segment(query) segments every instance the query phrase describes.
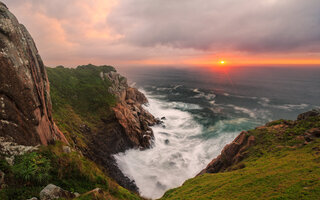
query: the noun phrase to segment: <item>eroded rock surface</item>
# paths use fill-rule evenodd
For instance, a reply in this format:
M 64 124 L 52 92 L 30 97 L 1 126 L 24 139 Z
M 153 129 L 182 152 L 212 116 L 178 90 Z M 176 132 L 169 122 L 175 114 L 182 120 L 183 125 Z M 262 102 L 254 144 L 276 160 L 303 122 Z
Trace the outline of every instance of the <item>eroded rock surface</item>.
M 234 139 L 234 141 L 224 147 L 224 148 L 219 156 L 211 161 L 204 170 L 203 170 L 198 174 L 200 175 L 204 173 L 216 173 L 224 171 L 229 167 L 238 163 L 245 158 L 245 153 L 248 148 L 253 145 L 255 141 L 255 137 L 251 135 L 249 137 L 248 132 L 244 131 L 243 131 Z
M 127 79 L 115 72 L 110 72 L 104 75 L 104 76 L 112 82 L 112 87 L 109 88 L 109 92 L 113 93 L 118 99 L 118 103 L 113 109 L 116 117 L 119 123 L 122 127 L 124 131 L 132 146 L 142 148 L 140 149 L 150 148 L 153 138 L 154 140 L 153 130 L 149 127 L 154 125 L 158 122 L 153 115 L 152 115 L 141 106 L 148 103 L 148 101 L 144 94 L 135 88 L 129 87 L 127 83 Z
M 8 9 L 4 4 L 0 2 L 0 93 L 0 136 L 5 137 L 10 136 L 16 143 L 26 145 L 33 145 L 42 144 L 46 145 L 55 140 L 60 140 L 67 142 L 64 136 L 55 125 L 52 119 L 52 109 L 49 91 L 49 84 L 45 68 L 34 42 L 32 38 L 25 27 L 18 22 L 16 18 Z

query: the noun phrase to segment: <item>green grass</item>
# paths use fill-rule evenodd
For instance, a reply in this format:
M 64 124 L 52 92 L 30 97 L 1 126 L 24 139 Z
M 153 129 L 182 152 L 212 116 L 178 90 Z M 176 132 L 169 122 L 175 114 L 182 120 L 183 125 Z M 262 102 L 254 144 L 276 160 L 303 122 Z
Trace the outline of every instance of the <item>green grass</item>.
M 315 127 L 320 127 L 320 117 L 312 117 L 307 120 L 299 121 L 295 123 L 291 121 L 280 120 L 268 125 L 264 128 L 250 130 L 248 134 L 256 136 L 256 143 L 248 151 L 248 157 L 238 164 L 245 166 L 243 169 L 231 170 L 237 166 L 232 166 L 227 172 L 212 174 L 205 174 L 186 181 L 181 187 L 167 191 L 161 199 L 261 199 L 320 199 L 320 139 L 316 139 L 311 143 L 304 145 L 304 141 L 297 137 L 301 135 L 309 129 Z
M 37 152 L 28 153 L 22 156 L 16 157 L 14 166 L 9 166 L 4 159 L 0 159 L 0 163 L 2 168 L 6 174 L 6 182 L 7 186 L 0 190 L 0 200 L 11 200 L 27 199 L 33 197 L 38 197 L 41 190 L 49 183 L 54 184 L 64 189 L 72 192 L 85 193 L 96 188 L 102 188 L 105 194 L 112 199 L 140 199 L 138 195 L 130 192 L 120 186 L 112 180 L 93 162 L 84 157 L 77 152 L 65 153 L 63 152 L 62 143 L 55 143 L 57 144 L 43 147 Z
M 103 80 L 101 79 L 100 74 L 102 72 L 107 73 L 105 72 L 115 71 L 114 67 L 108 66 L 95 66 L 90 64 L 88 65 L 79 66 L 75 69 L 71 68 L 58 67 L 54 68 L 47 68 L 47 71 L 50 84 L 51 93 L 51 97 L 53 104 L 53 110 L 58 111 L 63 108 L 67 105 L 71 105 L 76 112 L 80 115 L 87 117 L 94 117 L 98 114 L 105 114 L 106 110 L 105 108 L 115 105 L 116 101 L 115 97 L 107 91 L 111 83 L 107 79 Z
M 41 147 L 39 151 L 16 157 L 14 164 L 12 167 L 0 156 L 0 169 L 5 172 L 6 181 L 6 186 L 0 190 L 0 200 L 11 200 L 27 199 L 33 197 L 38 197 L 41 190 L 49 183 L 54 184 L 64 189 L 72 192 L 85 193 L 96 188 L 102 188 L 104 192 L 101 198 L 108 199 L 140 199 L 139 196 L 121 187 L 115 182 L 96 164 L 76 151 L 69 153 L 63 153 L 62 143 L 57 142 L 56 144 L 45 147 Z M 108 119 L 109 116 L 113 114 L 111 109 L 116 103 L 116 98 L 107 91 L 111 83 L 107 79 L 103 80 L 100 76 L 100 72 L 105 72 L 116 71 L 112 66 L 95 66 L 90 64 L 88 65 L 78 66 L 76 69 L 66 68 L 59 66 L 55 68 L 47 68 L 48 77 L 50 82 L 51 97 L 53 109 L 53 117 L 55 122 L 68 139 L 70 145 L 78 149 L 87 150 L 88 137 L 81 130 L 81 126 L 86 125 L 94 132 L 97 130 L 103 119 Z M 92 195 L 85 195 L 78 199 L 92 199 Z
M 116 99 L 114 95 L 108 92 L 108 89 L 111 84 L 109 80 L 105 79 L 106 80 L 101 79 L 100 74 L 102 72 L 106 73 L 112 71 L 116 71 L 112 66 L 95 66 L 90 64 L 88 65 L 83 65 L 76 68 L 64 68 L 62 65 L 55 68 L 47 68 L 47 72 L 50 85 L 50 89 L 53 111 L 53 117 L 55 122 L 59 128 L 65 135 L 70 143 L 70 144 L 75 145 L 75 143 L 79 149 L 86 149 L 86 138 L 80 130 L 80 126 L 86 125 L 94 132 L 100 124 L 102 119 L 108 119 L 113 113 L 112 108 L 116 103 Z

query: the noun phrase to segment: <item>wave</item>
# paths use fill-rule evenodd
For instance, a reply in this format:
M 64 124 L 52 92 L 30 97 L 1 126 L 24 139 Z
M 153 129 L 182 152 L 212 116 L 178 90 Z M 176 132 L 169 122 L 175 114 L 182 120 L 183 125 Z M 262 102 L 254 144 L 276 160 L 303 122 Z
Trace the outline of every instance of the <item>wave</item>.
M 208 139 L 203 137 L 204 127 L 196 121 L 190 113 L 183 110 L 192 109 L 193 105 L 195 110 L 201 108 L 197 105 L 173 102 L 166 102 L 156 98 L 150 93 L 144 92 L 149 100 L 149 104 L 148 111 L 157 117 L 165 117 L 164 126 L 154 126 L 153 129 L 155 137 L 154 148 L 142 151 L 132 149 L 114 156 L 121 171 L 130 178 L 135 181 L 140 190 L 142 196 L 149 198 L 159 198 L 169 189 L 180 186 L 186 180 L 194 176 L 206 166 L 210 162 L 212 158 L 218 155 L 224 146 L 232 140 L 239 131 L 227 132 Z M 219 132 L 218 128 L 223 129 L 224 127 L 217 126 L 215 131 Z
M 197 88 L 191 90 L 195 93 L 198 93 L 194 96 L 192 97 L 195 98 L 204 98 L 209 101 L 213 101 L 211 100 L 215 99 L 216 95 L 213 93 L 209 93 L 205 94 L 207 93 L 201 91 Z
M 263 97 L 257 102 L 264 107 L 274 108 L 279 109 L 291 111 L 298 110 L 302 110 L 307 108 L 310 106 L 307 104 L 302 103 L 300 104 L 281 104 L 283 105 L 270 104 L 270 99 Z
M 235 110 L 237 111 L 241 111 L 241 112 L 246 114 L 250 117 L 252 118 L 256 118 L 256 116 L 255 112 L 243 107 L 236 106 L 231 104 L 226 105 L 230 107 L 231 107 Z

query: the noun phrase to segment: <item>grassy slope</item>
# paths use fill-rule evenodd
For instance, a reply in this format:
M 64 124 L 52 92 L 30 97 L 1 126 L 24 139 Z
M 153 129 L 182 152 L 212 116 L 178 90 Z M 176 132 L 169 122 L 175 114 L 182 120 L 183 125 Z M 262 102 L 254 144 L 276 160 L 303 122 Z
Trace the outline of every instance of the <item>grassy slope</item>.
M 0 200 L 14 200 L 27 199 L 33 197 L 38 197 L 41 190 L 49 183 L 55 184 L 66 190 L 73 192 L 77 192 L 82 194 L 96 188 L 102 188 L 105 192 L 106 199 L 140 199 L 137 195 L 130 192 L 120 186 L 112 180 L 93 162 L 87 159 L 75 151 L 68 153 L 63 152 L 63 143 L 57 143 L 54 145 L 50 145 L 46 147 L 41 147 L 39 151 L 26 154 L 15 158 L 15 162 L 13 166 L 8 165 L 6 161 L 0 158 L 0 167 L 5 173 L 6 181 L 6 186 L 0 190 Z M 84 199 L 91 199 L 89 196 Z
M 315 127 L 320 127 L 320 117 L 313 117 L 306 120 L 302 120 L 297 123 L 282 120 L 276 121 L 263 128 L 259 128 L 249 131 L 250 135 L 254 135 L 257 143 L 248 150 L 248 157 L 236 166 L 232 166 L 235 169 L 242 165 L 241 169 L 234 170 L 230 169 L 226 172 L 214 174 L 205 174 L 191 179 L 185 182 L 180 188 L 169 190 L 161 199 L 320 199 L 320 139 L 318 138 L 306 145 L 303 145 L 304 141 L 299 137 L 309 129 Z M 286 123 L 291 125 L 285 125 Z
M 60 129 L 66 136 L 70 142 L 76 140 L 77 146 L 85 148 L 85 139 L 80 130 L 80 125 L 88 125 L 93 131 L 101 121 L 101 118 L 107 118 L 111 112 L 110 108 L 117 102 L 114 96 L 107 91 L 111 83 L 107 80 L 102 80 L 100 77 L 100 72 L 116 71 L 112 66 L 98 66 L 90 65 L 79 66 L 75 69 L 59 67 L 53 68 L 47 68 L 48 77 L 50 82 L 50 90 L 53 108 L 53 118 Z
M 100 167 L 77 152 L 67 153 L 63 153 L 63 144 L 57 143 L 47 147 L 43 147 L 37 152 L 27 154 L 16 158 L 14 166 L 9 166 L 0 154 L 0 169 L 6 173 L 5 178 L 6 185 L 2 190 L 0 187 L 0 200 L 11 200 L 27 199 L 33 197 L 39 197 L 39 193 L 48 183 L 52 183 L 66 190 L 81 193 L 85 193 L 98 187 L 104 189 L 104 194 L 100 195 L 101 199 L 141 199 L 138 195 L 134 194 L 123 188 L 113 181 L 102 171 Z M 107 91 L 111 83 L 107 80 L 103 81 L 100 77 L 100 72 L 116 71 L 112 66 L 100 66 L 86 65 L 73 69 L 60 67 L 54 68 L 47 68 L 48 76 L 50 83 L 51 95 L 53 107 L 53 116 L 56 123 L 60 129 L 65 134 L 71 145 L 80 148 L 86 148 L 86 139 L 80 130 L 80 125 L 87 125 L 93 130 L 98 126 L 102 118 L 107 117 L 111 112 L 110 108 L 116 103 L 116 98 Z M 92 195 L 86 195 L 78 199 L 92 199 Z

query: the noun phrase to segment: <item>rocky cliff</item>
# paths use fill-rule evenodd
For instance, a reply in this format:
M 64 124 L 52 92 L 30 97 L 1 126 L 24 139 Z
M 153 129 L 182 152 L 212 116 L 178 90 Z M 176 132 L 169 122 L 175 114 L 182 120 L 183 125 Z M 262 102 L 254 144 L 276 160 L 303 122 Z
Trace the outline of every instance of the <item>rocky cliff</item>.
M 7 154 L 5 161 L 14 166 L 15 158 L 40 149 L 32 147 L 38 145 L 55 145 L 55 141 L 62 141 L 81 155 L 85 156 L 96 164 L 102 166 L 102 170 L 121 185 L 133 191 L 138 190 L 134 183 L 124 176 L 118 168 L 112 155 L 133 148 L 145 149 L 151 147 L 153 136 L 150 126 L 156 123 L 156 119 L 141 106 L 148 102 L 144 95 L 136 89 L 128 86 L 126 78 L 120 76 L 112 66 L 102 66 L 98 67 L 92 65 L 80 66 L 76 69 L 71 69 L 59 67 L 53 69 L 45 68 L 34 42 L 32 38 L 24 26 L 20 24 L 15 17 L 4 4 L 0 2 L 0 63 L 1 67 L 0 76 L 0 146 L 1 154 Z M 50 76 L 48 80 L 47 70 Z M 52 90 L 50 95 L 50 85 Z
M 112 155 L 126 150 L 132 148 L 137 148 L 142 150 L 151 147 L 154 138 L 151 126 L 159 122 L 158 120 L 143 108 L 143 105 L 148 103 L 146 97 L 135 88 L 129 87 L 126 78 L 117 73 L 113 67 L 109 66 L 96 66 L 89 64 L 90 65 L 79 66 L 74 69 L 61 67 L 51 68 L 47 68 L 52 94 L 53 110 L 54 118 L 57 124 L 65 134 L 69 141 L 71 146 L 76 148 L 93 161 L 103 166 L 112 178 L 113 178 L 121 185 L 131 190 L 136 191 L 138 190 L 134 183 L 124 176 L 118 168 Z
M 141 106 L 148 103 L 148 101 L 144 94 L 134 88 L 128 86 L 126 78 L 115 72 L 110 72 L 102 75 L 108 79 L 112 82 L 112 87 L 109 88 L 109 92 L 110 92 L 116 96 L 118 101 L 117 105 L 113 109 L 116 117 L 119 123 L 123 127 L 124 131 L 134 147 L 138 147 L 142 149 L 150 147 L 154 137 L 152 129 L 148 126 L 154 126 L 157 122 L 153 115 L 152 115 Z
M 204 173 L 215 173 L 222 172 L 230 167 L 230 166 L 235 165 L 244 159 L 246 155 L 246 151 L 254 144 L 255 138 L 254 136 L 248 134 L 248 132 L 244 131 L 243 130 L 234 140 L 234 141 L 224 147 L 220 155 L 216 158 L 211 161 L 206 168 L 202 170 L 199 174 L 200 175 Z
M 24 26 L 20 24 L 15 17 L 4 4 L 0 2 L 0 69 L 0 136 L 4 137 L 19 144 L 28 145 L 33 145 L 42 144 L 46 145 L 56 140 L 60 140 L 67 142 L 64 136 L 55 125 L 52 118 L 52 109 L 49 90 L 49 85 L 45 68 L 32 38 Z

